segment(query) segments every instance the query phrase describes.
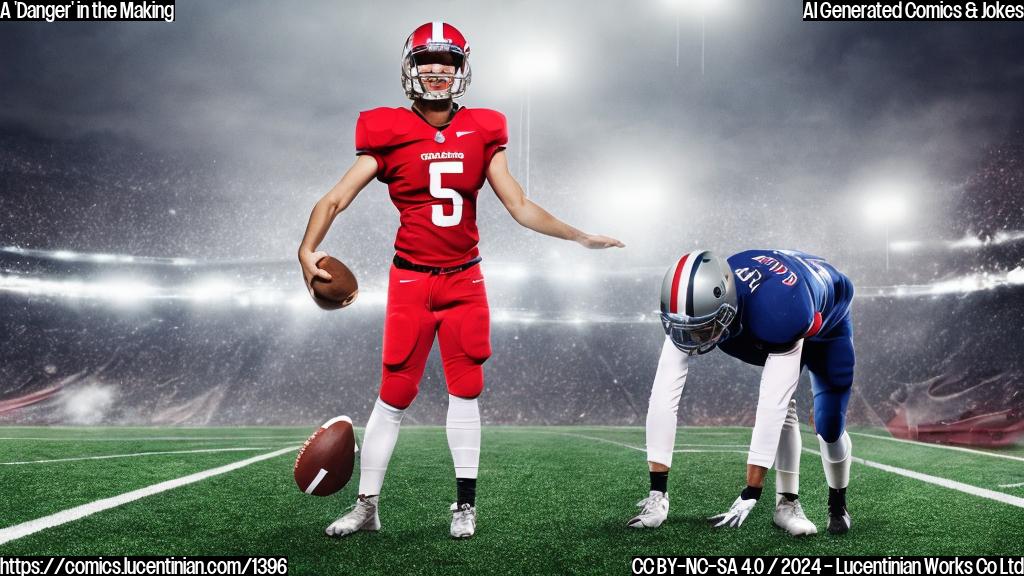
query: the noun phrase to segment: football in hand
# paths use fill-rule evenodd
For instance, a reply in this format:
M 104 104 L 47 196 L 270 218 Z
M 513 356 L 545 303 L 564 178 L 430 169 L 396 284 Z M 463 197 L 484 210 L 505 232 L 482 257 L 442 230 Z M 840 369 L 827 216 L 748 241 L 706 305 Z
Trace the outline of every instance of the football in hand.
M 309 437 L 299 452 L 294 467 L 294 478 L 300 490 L 307 494 L 326 496 L 341 490 L 348 482 L 352 476 L 357 448 L 354 431 L 351 421 L 347 416 L 340 416 L 326 422 Z
M 358 283 L 353 273 L 344 263 L 330 256 L 326 256 L 317 262 L 317 267 L 323 269 L 331 275 L 331 280 L 327 280 L 317 277 L 312 278 L 311 284 L 314 294 L 314 300 L 318 306 L 326 310 L 334 310 L 348 306 L 355 300 L 358 294 Z

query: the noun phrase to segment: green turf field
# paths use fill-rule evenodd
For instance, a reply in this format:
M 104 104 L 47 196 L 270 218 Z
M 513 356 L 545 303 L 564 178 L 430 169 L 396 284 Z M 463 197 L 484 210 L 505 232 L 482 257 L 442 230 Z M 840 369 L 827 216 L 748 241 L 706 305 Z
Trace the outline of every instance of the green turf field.
M 749 428 L 681 428 L 670 483 L 671 510 L 669 521 L 656 531 L 629 530 L 624 526 L 647 489 L 642 428 L 560 427 L 485 427 L 478 495 L 478 536 L 466 542 L 448 539 L 449 505 L 454 497 L 453 471 L 443 428 L 404 426 L 381 498 L 382 531 L 331 541 L 322 529 L 354 501 L 356 479 L 339 494 L 325 499 L 301 494 L 291 478 L 294 455 L 311 428 L 66 428 L 0 427 L 0 542 L 0 555 L 286 555 L 293 574 L 534 573 L 626 573 L 632 555 L 805 554 L 846 555 L 1024 554 L 1024 484 L 1024 452 L 1024 448 L 973 452 L 892 441 L 881 431 L 853 431 L 854 455 L 867 461 L 853 464 L 849 497 L 854 529 L 843 538 L 824 535 L 826 490 L 814 435 L 805 432 L 801 497 L 807 514 L 823 534 L 795 540 L 771 526 L 772 497 L 764 498 L 740 530 L 710 530 L 703 518 L 726 510 L 742 486 Z M 24 523 L 93 502 L 284 449 L 281 454 L 190 484 L 174 488 L 10 540 Z

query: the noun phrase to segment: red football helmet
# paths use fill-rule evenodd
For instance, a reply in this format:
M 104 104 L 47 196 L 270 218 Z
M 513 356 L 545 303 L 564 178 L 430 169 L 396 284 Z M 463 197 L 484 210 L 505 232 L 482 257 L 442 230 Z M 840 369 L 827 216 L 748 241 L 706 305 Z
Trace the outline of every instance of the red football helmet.
M 408 38 L 403 49 L 402 66 L 402 81 L 407 97 L 411 99 L 438 100 L 458 98 L 464 94 L 471 81 L 471 71 L 469 63 L 469 44 L 460 31 L 450 24 L 440 21 L 435 21 L 418 26 Z M 418 65 L 437 63 L 436 56 L 440 54 L 450 55 L 455 71 L 454 75 L 448 74 L 429 74 L 436 80 L 439 76 L 448 82 L 445 90 L 429 90 L 424 82 L 428 75 L 420 75 Z

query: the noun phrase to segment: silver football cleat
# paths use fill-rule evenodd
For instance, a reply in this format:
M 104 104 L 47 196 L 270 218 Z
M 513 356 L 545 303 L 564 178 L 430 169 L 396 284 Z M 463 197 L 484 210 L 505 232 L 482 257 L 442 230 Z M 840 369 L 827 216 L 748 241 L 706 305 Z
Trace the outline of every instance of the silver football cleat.
M 461 506 L 456 503 L 452 503 L 451 507 L 452 517 L 450 532 L 451 538 L 463 539 L 472 537 L 475 533 L 476 521 L 476 507 L 465 502 Z
M 360 496 L 355 505 L 351 510 L 328 526 L 325 531 L 328 536 L 335 537 L 343 537 L 359 531 L 376 531 L 380 529 L 380 523 L 378 513 L 378 495 L 368 497 Z
M 799 536 L 812 535 L 817 533 L 817 528 L 805 515 L 802 509 L 799 499 L 791 501 L 784 497 L 781 497 L 777 503 L 773 518 L 774 525 L 794 536 Z

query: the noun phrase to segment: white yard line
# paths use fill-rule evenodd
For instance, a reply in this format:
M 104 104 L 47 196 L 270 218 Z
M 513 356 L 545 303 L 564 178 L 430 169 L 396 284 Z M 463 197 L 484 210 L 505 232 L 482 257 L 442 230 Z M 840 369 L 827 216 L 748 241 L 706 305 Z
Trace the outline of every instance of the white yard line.
M 857 432 L 849 432 L 850 435 L 866 437 L 919 446 L 935 448 L 962 452 L 1017 461 L 1024 462 L 1024 457 L 996 453 L 956 446 L 928 443 L 897 438 L 886 436 Z
M 1019 497 L 970 485 L 955 481 L 885 464 L 879 463 L 854 456 L 850 458 L 855 462 L 883 471 L 972 495 L 1019 507 L 1024 509 L 1024 498 Z M 820 452 L 804 447 L 804 451 L 820 456 Z
M 136 500 L 200 481 L 245 467 L 258 462 L 296 451 L 299 446 L 292 446 L 222 466 L 195 473 L 190 475 L 162 482 L 106 499 L 99 500 L 72 508 L 47 516 L 5 528 L 0 531 L 0 545 L 4 544 L 40 531 L 80 519 L 102 511 L 117 507 Z
M 1001 488 L 1013 488 L 1024 487 L 1024 482 L 1019 482 L 1021 483 L 1008 484 L 1004 484 L 998 486 Z
M 551 432 L 549 433 L 585 439 L 607 443 L 623 447 L 642 452 L 646 452 L 645 448 L 623 443 L 616 441 L 603 438 L 572 433 L 558 432 Z M 748 450 L 718 450 L 710 449 L 676 449 L 674 453 L 741 453 L 746 454 Z M 729 446 L 724 447 L 729 449 Z
M 243 447 L 189 450 L 169 451 L 160 451 L 92 456 L 75 457 L 29 461 L 0 462 L 0 466 L 18 465 L 39 464 L 76 461 L 91 460 L 100 460 L 122 458 L 139 457 L 161 455 L 188 454 L 242 451 L 253 451 L 268 450 L 272 447 L 263 446 L 259 447 Z
M 1019 507 L 1024 509 L 1024 498 L 982 488 L 943 478 L 872 461 L 857 457 L 852 457 L 853 461 L 866 466 L 909 478 L 972 495 Z M 646 452 L 644 448 L 636 446 L 602 438 L 570 433 L 558 433 L 563 435 L 603 442 L 639 451 Z M 673 452 L 721 452 L 719 451 L 689 450 L 677 450 Z M 804 447 L 805 452 L 820 456 L 820 452 Z
M 129 438 L 107 437 L 19 437 L 0 437 L 0 441 L 16 441 L 21 440 L 40 441 L 75 442 L 130 442 L 153 441 L 211 441 L 230 440 L 234 441 L 247 440 L 280 440 L 285 442 L 304 441 L 306 437 L 264 436 L 232 436 L 210 437 L 167 436 L 163 437 L 133 437 Z

